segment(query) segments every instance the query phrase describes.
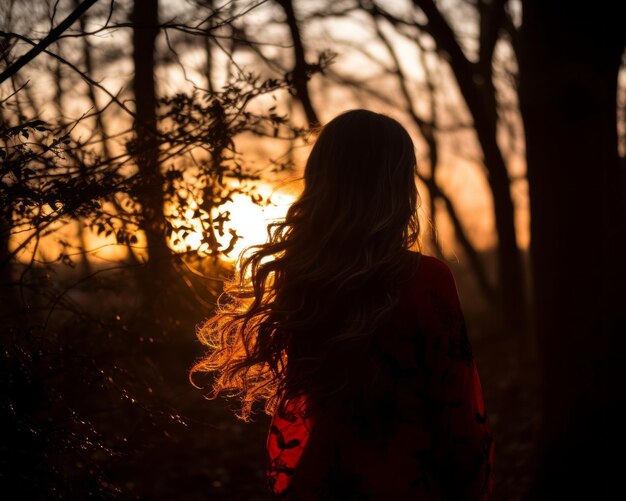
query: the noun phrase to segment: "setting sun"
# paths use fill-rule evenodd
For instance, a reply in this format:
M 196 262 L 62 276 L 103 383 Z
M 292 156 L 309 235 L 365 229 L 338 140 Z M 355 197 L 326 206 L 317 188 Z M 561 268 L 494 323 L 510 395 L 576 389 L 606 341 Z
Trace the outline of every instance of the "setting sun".
M 264 243 L 267 239 L 267 225 L 274 220 L 283 218 L 294 199 L 294 195 L 276 191 L 268 184 L 257 184 L 255 192 L 263 198 L 261 202 L 255 203 L 249 195 L 239 193 L 232 196 L 232 202 L 227 202 L 215 210 L 214 217 L 221 213 L 229 213 L 229 220 L 224 226 L 224 236 L 218 236 L 218 240 L 222 248 L 226 249 L 229 245 L 231 237 L 229 230 L 234 230 L 239 237 L 232 249 L 224 258 L 230 261 L 235 261 L 243 249 L 252 245 Z M 203 232 L 202 223 L 199 218 L 194 218 L 194 209 L 188 209 L 185 214 L 185 225 L 195 229 L 182 236 L 180 231 L 173 236 L 170 245 L 176 252 L 183 252 L 187 250 L 194 250 L 202 253 L 208 250 L 208 244 L 203 243 Z

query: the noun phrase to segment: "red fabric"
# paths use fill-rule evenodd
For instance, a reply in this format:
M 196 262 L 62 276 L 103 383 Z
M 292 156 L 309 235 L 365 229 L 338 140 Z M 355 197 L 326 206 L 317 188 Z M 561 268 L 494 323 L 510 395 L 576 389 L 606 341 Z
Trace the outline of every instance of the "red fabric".
M 272 488 L 275 493 L 283 493 L 288 487 L 292 476 L 306 445 L 315 420 L 313 417 L 306 417 L 305 410 L 305 399 L 301 398 L 297 401 L 288 402 L 288 412 L 283 414 L 275 413 L 272 420 L 267 440 L 267 449 L 272 462 L 268 472 L 272 482 Z
M 291 500 L 323 499 L 398 499 L 487 501 L 493 489 L 493 438 L 485 409 L 480 381 L 467 333 L 454 279 L 448 266 L 437 258 L 421 256 L 416 272 L 401 287 L 400 301 L 394 313 L 392 323 L 378 339 L 377 352 L 389 370 L 381 375 L 380 411 L 367 413 L 362 420 L 340 423 L 307 415 L 305 398 L 288 403 L 286 412 L 273 415 L 267 441 L 269 485 L 273 492 Z

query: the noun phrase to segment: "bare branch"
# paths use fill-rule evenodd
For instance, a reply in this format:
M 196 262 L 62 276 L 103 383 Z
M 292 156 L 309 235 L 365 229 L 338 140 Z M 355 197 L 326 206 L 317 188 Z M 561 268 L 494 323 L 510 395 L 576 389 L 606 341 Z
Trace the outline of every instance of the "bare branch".
M 38 43 L 29 51 L 18 59 L 18 60 L 3 71 L 0 75 L 0 84 L 18 72 L 23 67 L 45 50 L 50 44 L 57 40 L 61 34 L 65 31 L 85 12 L 99 0 L 86 0 L 73 11 L 55 28 L 51 30 L 47 36 Z M 0 31 L 0 36 L 4 37 L 9 34 Z

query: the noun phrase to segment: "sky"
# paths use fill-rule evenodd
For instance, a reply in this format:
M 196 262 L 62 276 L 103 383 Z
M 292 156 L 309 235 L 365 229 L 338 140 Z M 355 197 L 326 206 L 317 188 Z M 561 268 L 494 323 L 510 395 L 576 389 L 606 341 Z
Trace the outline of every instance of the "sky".
M 398 54 L 402 70 L 406 73 L 413 109 L 426 120 L 431 114 L 431 103 L 425 79 L 426 69 L 435 80 L 434 102 L 439 122 L 445 130 L 437 134 L 440 144 L 440 161 L 437 168 L 437 181 L 454 201 L 470 239 L 479 250 L 487 250 L 496 243 L 491 197 L 471 121 L 449 68 L 431 53 L 432 41 L 426 36 L 418 37 L 427 52 L 423 54 L 417 45 L 384 25 L 380 28 Z M 323 123 L 347 109 L 364 107 L 393 116 L 406 126 L 415 141 L 419 170 L 427 175 L 430 171 L 427 146 L 408 114 L 397 79 L 387 71 L 394 66 L 386 47 L 378 40 L 369 17 L 360 12 L 350 12 L 339 17 L 320 16 L 301 25 L 308 58 L 314 60 L 317 52 L 327 50 L 337 53 L 325 75 L 315 75 L 309 83 L 313 103 Z M 501 41 L 496 49 L 494 69 L 502 113 L 498 139 L 505 154 L 512 179 L 511 192 L 516 208 L 517 231 L 520 247 L 527 248 L 529 215 L 522 132 L 512 77 L 516 65 L 510 47 Z M 266 195 L 273 191 L 273 203 L 264 208 L 254 205 L 247 196 L 238 197 L 225 209 L 231 213 L 233 227 L 243 237 L 239 245 L 251 245 L 265 239 L 264 221 L 281 217 L 302 186 L 299 181 L 310 145 L 297 143 L 293 155 L 295 170 L 269 176 L 258 188 Z M 267 2 L 242 17 L 241 25 L 256 43 L 255 52 L 242 47 L 237 49 L 234 60 L 241 69 L 265 76 L 277 75 L 291 64 L 290 37 L 279 10 L 272 2 Z M 159 95 L 165 95 L 191 88 L 192 84 L 206 88 L 207 51 L 204 40 L 179 37 L 169 29 L 158 37 L 159 64 L 156 72 Z M 90 38 L 97 69 L 91 77 L 132 107 L 131 85 L 133 69 L 130 58 L 130 32 L 126 27 L 99 32 Z M 38 99 L 45 118 L 52 119 L 59 113 L 50 101 L 56 85 L 50 70 L 51 58 L 42 55 L 24 70 L 32 81 L 31 88 Z M 241 136 L 236 143 L 246 161 L 258 168 L 286 154 L 287 143 Z M 85 96 L 85 85 L 70 70 L 62 69 L 63 110 L 68 119 L 81 117 L 91 106 Z M 457 0 L 439 2 L 449 17 L 470 57 L 475 50 L 475 24 L 471 11 L 459 9 Z M 162 2 L 161 21 L 193 23 L 203 12 L 187 0 Z M 227 68 L 232 69 L 224 50 L 230 42 L 222 29 L 211 51 L 214 85 L 218 87 L 227 79 Z M 82 236 L 92 251 L 90 260 L 114 260 L 125 256 L 125 250 L 112 246 L 111 240 L 98 238 L 87 230 Z M 335 12 L 354 3 L 347 1 L 308 0 L 294 2 L 299 19 L 322 13 Z M 294 122 L 302 124 L 304 118 L 299 104 L 292 105 L 287 94 L 283 92 L 254 104 L 260 110 L 277 103 L 279 112 L 290 113 Z M 438 210 L 438 235 L 447 256 L 454 258 L 458 251 L 444 210 Z M 109 135 L 115 135 L 129 129 L 129 117 L 111 105 L 104 114 Z M 12 21 L 14 31 L 29 29 L 39 36 L 49 28 L 49 20 L 30 24 L 27 10 Z M 51 48 L 77 64 L 81 64 L 76 39 L 66 38 Z M 39 252 L 53 255 L 57 250 L 53 242 L 60 237 L 74 239 L 79 232 L 77 225 L 70 224 L 51 237 Z M 379 3 L 391 12 L 402 16 L 409 0 L 387 0 Z M 87 29 L 95 30 L 101 26 L 107 9 L 91 11 Z M 115 2 L 113 22 L 125 20 L 128 2 Z M 423 202 L 421 216 L 426 225 L 429 219 L 427 189 L 418 183 Z M 123 151 L 126 136 L 122 135 L 110 143 L 114 151 Z M 91 123 L 87 122 L 75 129 L 76 136 L 88 135 Z M 626 76 L 622 71 L 620 100 L 626 103 Z M 195 246 L 200 238 L 193 234 L 187 237 L 187 245 Z M 104 106 L 108 96 L 97 90 L 99 105 Z M 56 20 L 70 3 L 60 1 Z M 235 3 L 236 9 L 248 8 L 251 2 Z M 259 53 L 273 62 L 269 65 L 260 61 Z M 43 17 L 45 11 L 39 3 L 36 12 Z M 520 12 L 516 6 L 513 17 L 519 22 Z M 344 82 L 359 82 L 360 89 Z M 172 46 L 179 61 L 173 60 Z M 6 85 L 0 91 L 6 95 Z

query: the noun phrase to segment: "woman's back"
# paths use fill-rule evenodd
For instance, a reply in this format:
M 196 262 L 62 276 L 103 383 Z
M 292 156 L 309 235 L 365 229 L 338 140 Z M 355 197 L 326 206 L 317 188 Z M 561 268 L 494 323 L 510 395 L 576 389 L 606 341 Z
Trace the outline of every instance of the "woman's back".
M 289 403 L 286 411 L 274 415 L 267 443 L 269 459 L 268 477 L 273 490 L 295 500 L 320 499 L 409 499 L 430 500 L 457 499 L 468 500 L 487 499 L 492 489 L 493 442 L 483 402 L 481 387 L 467 334 L 454 279 L 447 265 L 435 258 L 411 252 L 414 268 L 400 285 L 399 303 L 376 330 L 368 349 L 374 373 L 361 376 L 371 381 L 367 398 L 345 401 L 333 410 L 310 415 L 301 401 Z M 351 374 L 351 360 L 346 360 L 347 374 Z
M 420 248 L 419 194 L 416 187 L 417 163 L 413 142 L 407 130 L 393 118 L 366 110 L 349 110 L 324 125 L 306 161 L 303 191 L 289 208 L 284 219 L 268 224 L 268 241 L 241 255 L 234 278 L 224 286 L 227 299 L 197 333 L 210 351 L 191 371 L 214 373 L 212 398 L 225 391 L 241 399 L 240 417 L 247 420 L 255 402 L 265 402 L 267 413 L 277 408 L 268 438 L 270 484 L 274 491 L 296 499 L 484 499 L 490 490 L 492 444 L 478 380 L 453 278 L 445 263 L 406 249 Z

